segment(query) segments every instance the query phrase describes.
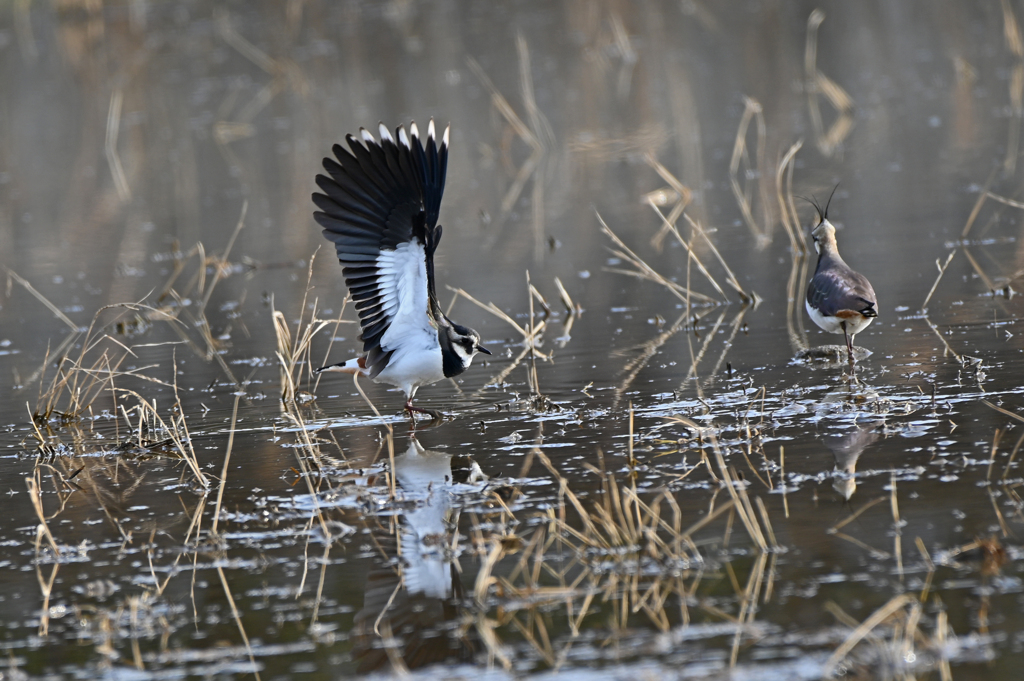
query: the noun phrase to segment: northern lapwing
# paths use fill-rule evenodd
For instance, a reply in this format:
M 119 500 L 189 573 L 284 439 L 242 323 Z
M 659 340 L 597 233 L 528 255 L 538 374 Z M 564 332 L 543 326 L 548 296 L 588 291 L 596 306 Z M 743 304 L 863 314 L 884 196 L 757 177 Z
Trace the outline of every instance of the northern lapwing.
M 819 256 L 815 272 L 808 285 L 805 304 L 809 316 L 821 328 L 827 332 L 845 335 L 849 364 L 853 364 L 853 338 L 877 317 L 877 301 L 872 287 L 867 278 L 851 269 L 840 256 L 835 235 L 835 227 L 827 218 L 828 207 L 831 197 L 824 210 L 812 202 L 818 214 L 819 221 L 811 233 Z
M 438 142 L 433 120 L 429 121 L 425 147 L 415 123 L 397 128 L 394 137 L 382 123 L 379 127 L 379 142 L 366 129 L 360 129 L 360 139 L 347 135 L 348 151 L 337 143 L 332 150 L 337 160 L 325 157 L 322 164 L 328 175 L 318 175 L 315 180 L 322 191 L 311 196 L 318 209 L 313 218 L 324 228 L 323 235 L 334 242 L 346 282 L 359 315 L 364 355 L 341 363 L 319 368 L 316 372 L 337 371 L 363 375 L 400 388 L 406 395 L 405 410 L 439 417 L 441 413 L 412 405 L 417 388 L 464 373 L 477 353 L 492 354 L 482 345 L 479 333 L 452 321 L 441 310 L 436 296 L 433 258 L 443 231 L 437 223 L 444 188 L 448 155 L 449 128 Z

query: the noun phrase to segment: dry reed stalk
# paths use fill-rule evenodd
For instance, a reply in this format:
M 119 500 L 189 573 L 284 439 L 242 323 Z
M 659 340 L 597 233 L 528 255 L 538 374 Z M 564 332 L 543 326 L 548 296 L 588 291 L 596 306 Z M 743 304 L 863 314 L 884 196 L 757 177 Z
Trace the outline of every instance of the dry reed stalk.
M 649 153 L 644 156 L 646 162 L 669 186 L 674 194 L 675 202 L 667 218 L 661 213 L 659 206 L 667 204 L 669 198 L 667 192 L 661 189 L 650 192 L 643 197 L 643 201 L 658 213 L 662 220 L 662 225 L 658 232 L 651 240 L 651 245 L 660 250 L 664 237 L 676 226 L 678 218 L 682 215 L 685 209 L 692 201 L 692 191 L 664 166 L 658 161 L 653 153 Z
M 175 400 L 169 422 L 165 421 L 159 414 L 155 399 L 152 403 L 133 390 L 117 388 L 117 392 L 133 396 L 137 399 L 138 410 L 145 414 L 147 422 L 156 424 L 162 432 L 166 434 L 171 443 L 185 461 L 201 486 L 206 490 L 210 485 L 198 462 L 198 458 L 192 445 L 191 439 L 175 380 L 173 386 Z
M 1001 477 L 1001 481 L 1005 482 L 1018 452 L 1024 442 L 1024 434 L 1022 432 L 1008 458 Z
M 767 552 L 768 546 L 763 534 L 758 524 L 745 489 L 734 480 L 729 468 L 725 466 L 725 461 L 715 435 L 711 429 L 701 427 L 691 420 L 684 417 L 677 416 L 673 419 L 702 434 L 710 441 L 723 483 L 732 500 L 735 509 L 748 534 L 762 552 Z
M 995 291 L 999 288 L 989 276 L 985 272 L 978 262 L 972 255 L 969 248 L 963 247 L 963 253 L 968 260 L 972 267 L 982 280 L 984 284 L 989 291 Z
M 59 553 L 55 550 L 56 554 L 49 579 L 43 578 L 41 561 L 36 560 L 36 576 L 41 590 L 42 600 L 39 629 L 39 636 L 47 636 L 50 617 L 50 602 L 56 577 L 60 566 Z M 35 553 L 38 559 L 41 547 L 41 540 L 43 536 L 49 535 L 49 531 L 45 524 L 39 524 L 37 528 L 35 544 Z
M 897 493 L 897 484 L 895 471 L 891 474 L 890 487 L 890 506 L 892 514 L 893 524 L 894 546 L 893 556 L 895 556 L 897 564 L 897 573 L 903 580 L 902 538 L 900 517 Z
M 535 343 L 536 338 L 536 334 L 540 333 L 546 326 L 544 319 L 531 330 L 526 330 L 513 319 L 499 308 L 492 302 L 484 304 L 461 288 L 457 288 L 445 285 L 447 289 L 455 294 L 447 312 L 451 311 L 452 307 L 458 298 L 462 297 L 481 308 L 509 324 L 523 337 L 522 343 L 528 347 Z
M 919 536 L 915 538 L 915 544 L 924 561 L 927 568 L 928 572 L 921 590 L 919 598 L 920 603 L 926 602 L 935 572 L 935 564 L 922 539 Z
M 1024 417 L 996 405 L 986 400 L 982 400 L 982 403 L 997 411 L 1014 419 L 1020 421 L 1024 422 Z
M 567 312 L 570 317 L 578 316 L 582 312 L 582 308 L 576 303 L 572 299 L 570 295 L 558 277 L 554 277 L 554 282 L 559 293 L 560 299 L 565 307 Z
M 954 350 L 949 344 L 936 325 L 925 315 L 924 320 L 928 324 L 932 331 L 943 344 L 944 348 L 943 354 L 944 358 L 947 354 L 951 354 L 961 365 L 965 365 L 965 358 Z
M 722 310 L 710 331 L 705 334 L 701 347 L 698 353 L 694 354 L 692 344 L 692 342 L 689 347 L 691 359 L 690 367 L 686 376 L 680 386 L 680 390 L 684 390 L 688 381 L 697 378 L 697 368 L 707 351 L 711 343 L 715 338 L 718 331 L 724 321 L 726 315 L 726 311 Z M 703 394 L 702 390 L 698 390 L 699 397 L 703 398 Z M 691 335 L 688 334 L 687 339 L 691 341 Z
M 805 252 L 794 252 L 787 282 L 787 329 L 791 345 L 795 353 L 808 349 L 809 345 L 803 323 L 802 290 L 801 286 L 808 278 L 809 260 Z
M 669 328 L 643 344 L 630 350 L 640 349 L 642 351 L 627 362 L 621 371 L 625 376 L 616 388 L 614 406 L 617 407 L 622 397 L 639 374 L 664 345 L 670 339 L 683 329 L 686 323 L 688 315 L 685 311 Z
M 121 118 L 121 113 L 123 102 L 123 90 L 118 88 L 112 93 L 108 111 L 104 149 L 118 196 L 121 202 L 126 202 L 130 200 L 132 195 L 117 149 L 117 143 Z
M 676 216 L 670 214 L 667 218 L 656 205 L 650 204 L 661 219 L 663 223 L 662 231 L 673 234 L 684 249 L 687 255 L 688 261 L 688 267 L 691 261 L 697 265 L 698 269 L 717 292 L 721 295 L 725 302 L 729 302 L 728 296 L 700 260 L 692 247 L 692 237 L 689 243 L 683 239 L 678 230 L 675 223 Z M 689 277 L 686 289 L 689 290 Z
M 750 201 L 742 189 L 738 177 L 742 160 L 749 162 L 746 138 L 749 126 L 752 120 L 757 122 L 757 141 L 755 170 L 760 178 L 764 175 L 760 172 L 764 166 L 764 156 L 766 128 L 762 107 L 757 100 L 744 96 L 745 108 L 737 130 L 729 170 L 731 188 L 744 220 L 754 237 L 758 248 L 762 248 L 770 242 L 771 228 L 768 206 L 762 191 L 762 207 L 765 213 L 765 223 L 763 228 L 758 226 L 753 214 Z
M 61 556 L 61 551 L 54 537 L 49 528 L 47 518 L 44 512 L 41 496 L 41 487 L 40 470 L 34 469 L 32 477 L 25 477 L 25 479 L 30 500 L 39 521 L 37 532 L 41 533 L 46 539 L 54 554 L 55 559 L 59 560 Z
M 927 312 L 927 306 L 946 270 L 953 259 L 958 249 L 953 249 L 949 254 L 944 264 L 937 259 L 936 263 L 939 273 L 923 302 L 920 309 L 922 314 Z
M 28 281 L 9 268 L 5 268 L 7 273 L 7 296 L 9 297 L 11 293 L 12 281 L 17 283 L 26 290 L 67 326 L 73 332 L 79 332 L 78 326 L 65 314 L 42 294 Z
M 312 470 L 303 453 L 311 460 L 317 471 L 321 470 L 319 447 L 313 441 L 300 410 L 293 400 L 285 404 L 285 414 L 295 424 L 297 436 L 302 446 L 293 448 L 293 452 L 299 468 L 300 476 L 305 483 L 313 508 L 308 526 L 312 524 L 314 517 L 318 521 L 324 536 L 325 544 L 329 546 L 334 538 L 318 502 L 319 490 L 313 485 L 312 476 Z M 353 375 L 356 386 L 380 419 L 379 413 L 362 391 L 358 384 L 357 375 Z M 345 525 L 343 533 L 350 528 Z M 385 424 L 388 428 L 390 433 L 390 424 Z M 319 480 L 324 481 L 322 475 Z M 303 577 L 303 584 L 305 577 L 305 571 Z M 307 546 L 309 538 L 307 535 Z
M 855 520 L 862 514 L 875 505 L 886 500 L 886 497 L 877 497 L 869 501 L 864 504 L 858 509 L 846 518 L 830 527 L 826 532 L 828 535 L 836 532 Z
M 991 195 L 989 190 L 995 178 L 996 172 L 994 169 L 990 174 L 976 201 L 961 233 L 961 240 L 965 239 L 971 231 L 985 201 L 989 198 L 994 198 L 996 195 Z
M 214 268 L 214 274 L 212 283 L 206 290 L 199 310 L 201 315 L 205 320 L 205 311 L 211 297 L 216 286 L 225 276 L 225 272 L 229 270 L 229 266 L 228 257 L 239 234 L 245 225 L 244 221 L 247 213 L 248 205 L 248 201 L 246 198 L 243 202 L 239 218 L 222 254 L 213 260 Z
M 806 240 L 800 227 L 800 221 L 792 202 L 792 178 L 795 156 L 802 147 L 803 143 L 801 139 L 791 146 L 777 166 L 775 178 L 776 190 L 776 198 L 779 205 L 781 221 L 790 241 L 791 248 L 794 253 L 803 253 L 807 252 Z M 785 191 L 784 174 L 789 178 L 789 191 Z
M 226 486 L 229 464 L 233 446 L 237 416 L 238 404 L 241 396 L 236 393 L 234 401 L 228 440 L 225 453 L 216 500 L 210 533 L 213 535 L 217 535 L 219 519 L 221 512 L 224 491 Z
M 961 233 L 961 242 L 965 239 L 971 231 L 985 202 L 989 199 L 1016 209 L 1024 209 L 1024 203 L 993 193 L 989 189 L 994 178 L 994 170 L 987 180 L 976 201 Z M 927 305 L 935 291 L 946 270 L 959 248 L 952 249 L 943 265 L 937 259 L 936 263 L 940 273 L 928 293 L 921 307 L 922 314 L 927 311 Z M 1000 288 L 990 279 L 965 247 L 964 252 L 975 270 L 983 280 L 991 292 Z M 1023 272 L 1016 272 L 1007 281 L 1015 280 Z
M 740 296 L 744 303 L 756 303 L 758 300 L 757 294 L 753 292 L 747 293 L 739 283 L 737 278 L 708 235 L 706 231 L 699 222 L 690 217 L 686 212 L 683 216 L 687 221 L 693 230 L 701 235 L 711 251 L 727 274 L 726 283 L 730 285 Z
M 644 156 L 647 162 L 670 186 L 679 198 L 669 216 L 664 216 L 650 192 L 646 197 L 646 201 L 662 220 L 662 227 L 652 240 L 652 244 L 659 249 L 664 234 L 672 233 L 687 253 L 687 284 L 684 290 L 687 292 L 686 309 L 690 308 L 690 268 L 691 260 L 697 264 L 698 268 L 724 299 L 728 302 L 727 296 L 696 255 L 692 245 L 693 240 L 699 233 L 728 276 L 726 282 L 738 292 L 744 302 L 757 301 L 757 297 L 748 295 L 739 284 L 731 270 L 701 225 L 683 211 L 692 198 L 691 192 L 651 154 Z M 684 216 L 691 227 L 691 238 L 689 242 L 684 240 L 678 230 L 676 223 L 679 216 Z M 634 264 L 639 272 L 641 268 Z M 634 274 L 627 271 L 622 273 Z
M 681 286 L 669 280 L 658 273 L 629 248 L 608 226 L 600 215 L 596 214 L 601 225 L 601 229 L 613 242 L 618 249 L 609 249 L 614 254 L 627 262 L 634 267 L 636 271 L 606 268 L 606 270 L 652 281 L 665 287 L 682 302 L 687 303 L 691 297 L 696 298 L 706 303 L 718 304 L 713 298 Z
M 279 360 L 282 389 L 281 399 L 285 402 L 294 402 L 298 394 L 297 386 L 302 364 L 306 367 L 307 372 L 312 372 L 310 359 L 313 338 L 332 322 L 328 320 L 321 320 L 316 317 L 316 306 L 315 302 L 310 321 L 304 325 L 302 316 L 299 320 L 294 342 L 286 319 L 281 311 L 273 310 L 272 314 L 277 342 L 275 354 Z
M 741 598 L 741 606 L 737 621 L 737 625 L 731 650 L 729 668 L 734 669 L 738 660 L 739 649 L 744 630 L 754 620 L 761 591 L 764 581 L 764 574 L 768 555 L 762 552 L 757 558 Z
M 920 605 L 910 596 L 902 594 L 892 598 L 861 623 L 847 638 L 826 662 L 822 668 L 822 677 L 830 677 L 840 663 L 853 648 L 876 628 L 896 613 L 908 606 L 919 609 Z
M 134 665 L 137 670 L 145 670 L 138 638 L 138 611 L 142 598 L 138 596 L 133 596 L 129 598 L 130 644 L 132 651 L 132 657 Z
M 1007 150 L 1003 165 L 1004 172 L 1008 175 L 1013 175 L 1016 167 L 1016 161 L 1019 150 L 1021 121 L 1024 116 L 1024 42 L 1021 37 L 1021 31 L 1013 10 L 1008 0 L 1000 0 L 1003 18 L 1005 43 L 1014 60 L 1009 81 L 1009 96 L 1012 115 L 1008 131 Z
M 784 447 L 780 445 L 780 483 L 782 490 L 783 502 L 785 518 L 789 519 L 789 511 L 787 493 L 788 486 L 786 482 L 785 469 Z
M 225 596 L 231 609 L 232 615 L 244 643 L 249 658 L 253 668 L 252 671 L 257 680 L 261 679 L 255 659 L 253 651 L 239 612 L 232 594 L 222 566 L 218 564 L 216 567 L 222 586 Z
M 530 147 L 530 154 L 516 172 L 513 181 L 502 200 L 500 222 L 507 218 L 522 192 L 527 182 L 533 179 L 533 193 L 531 198 L 532 222 L 534 237 L 534 257 L 539 260 L 543 253 L 544 209 L 544 182 L 535 177 L 555 139 L 551 128 L 536 104 L 531 73 L 530 56 L 527 43 L 521 32 L 517 32 L 517 50 L 519 65 L 520 90 L 530 125 L 525 124 L 507 100 L 494 85 L 477 61 L 471 57 L 466 59 L 470 69 L 490 93 L 492 104 L 507 122 L 515 134 Z
M 998 447 L 1002 436 L 1005 432 L 1001 429 L 997 428 L 994 434 L 992 444 L 990 450 L 990 459 L 986 474 L 986 481 L 990 481 L 992 471 L 998 451 Z
M 825 17 L 824 11 L 816 8 L 808 17 L 805 51 L 805 87 L 808 97 L 808 106 L 817 148 L 824 155 L 830 157 L 837 151 L 852 129 L 853 121 L 853 101 L 845 91 L 821 72 L 817 66 L 818 30 Z M 824 129 L 819 98 L 822 93 L 839 114 L 827 132 Z

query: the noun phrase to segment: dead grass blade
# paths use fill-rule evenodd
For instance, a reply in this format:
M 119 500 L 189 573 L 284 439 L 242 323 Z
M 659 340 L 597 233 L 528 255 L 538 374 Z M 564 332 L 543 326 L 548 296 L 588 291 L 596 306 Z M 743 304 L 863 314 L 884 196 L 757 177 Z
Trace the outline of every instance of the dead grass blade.
M 55 305 L 33 287 L 31 283 L 7 267 L 7 272 L 8 278 L 7 285 L 8 297 L 10 294 L 11 284 L 12 280 L 20 285 L 42 304 L 59 319 L 67 325 L 72 332 L 79 332 L 78 326 L 69 318 Z

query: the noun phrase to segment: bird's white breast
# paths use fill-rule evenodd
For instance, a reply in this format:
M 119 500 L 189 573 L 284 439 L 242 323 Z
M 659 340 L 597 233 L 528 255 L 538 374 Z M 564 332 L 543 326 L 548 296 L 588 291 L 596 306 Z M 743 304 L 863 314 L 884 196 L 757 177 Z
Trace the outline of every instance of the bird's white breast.
M 379 382 L 384 382 L 402 389 L 409 396 L 413 395 L 419 386 L 431 384 L 441 380 L 445 377 L 443 370 L 443 360 L 440 347 L 437 343 L 435 335 L 434 348 L 412 347 L 408 346 L 396 349 L 385 369 L 379 373 L 375 380 Z

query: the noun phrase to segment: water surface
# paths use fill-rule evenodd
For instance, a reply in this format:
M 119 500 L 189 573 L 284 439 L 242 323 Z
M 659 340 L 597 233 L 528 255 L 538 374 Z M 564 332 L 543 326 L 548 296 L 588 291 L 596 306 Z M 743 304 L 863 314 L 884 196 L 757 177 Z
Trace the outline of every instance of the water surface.
M 822 3 L 739 2 L 624 5 L 617 3 L 143 3 L 15 3 L 0 12 L 0 261 L 9 277 L 0 308 L 0 471 L 9 519 L 0 532 L 2 642 L 10 668 L 35 676 L 143 678 L 222 675 L 284 678 L 412 671 L 425 678 L 640 675 L 689 678 L 1014 678 L 1021 662 L 1021 372 L 1020 135 L 1024 62 L 1015 15 L 999 2 Z M 444 423 L 408 426 L 399 394 L 362 382 L 378 416 L 347 377 L 310 380 L 308 368 L 350 357 L 359 347 L 339 268 L 310 214 L 320 160 L 347 132 L 432 118 L 453 129 L 437 274 L 451 317 L 478 330 L 494 353 L 458 379 L 422 389 L 417 399 L 450 415 Z M 813 256 L 800 253 L 814 209 L 793 195 L 823 200 L 839 183 L 829 209 L 845 259 L 874 283 L 880 317 L 858 337 L 859 363 L 804 360 L 801 351 L 842 341 L 817 331 L 801 308 Z M 294 342 L 318 318 L 310 352 L 290 361 L 275 329 L 275 313 Z M 662 279 L 631 277 L 626 248 Z M 298 398 L 282 402 L 282 358 L 291 370 Z M 452 289 L 502 310 L 537 342 Z

